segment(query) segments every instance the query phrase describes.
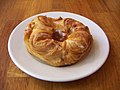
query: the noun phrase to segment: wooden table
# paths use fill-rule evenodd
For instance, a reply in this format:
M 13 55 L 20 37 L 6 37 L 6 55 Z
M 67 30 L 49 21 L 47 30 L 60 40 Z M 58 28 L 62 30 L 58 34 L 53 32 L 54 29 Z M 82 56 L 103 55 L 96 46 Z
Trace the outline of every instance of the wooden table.
M 120 0 L 0 0 L 0 90 L 120 90 L 120 34 Z M 7 44 L 9 36 L 15 26 L 21 22 L 23 20 L 33 15 L 44 12 L 48 12 L 46 11 L 66 11 L 71 12 L 82 15 L 92 20 L 98 24 L 100 26 L 101 26 L 106 33 L 109 39 L 110 45 L 110 52 L 107 60 L 103 66 L 95 73 L 87 77 L 80 80 L 70 82 L 62 83 L 49 82 L 36 79 L 27 75 L 17 68 L 13 63 L 10 58 L 8 54 L 7 48 Z

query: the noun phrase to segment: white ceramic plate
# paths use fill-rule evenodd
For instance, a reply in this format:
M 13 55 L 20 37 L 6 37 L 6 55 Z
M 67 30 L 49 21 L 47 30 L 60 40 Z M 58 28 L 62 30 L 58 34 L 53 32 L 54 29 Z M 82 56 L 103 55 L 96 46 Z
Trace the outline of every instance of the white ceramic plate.
M 23 21 L 14 29 L 9 38 L 8 44 L 8 48 L 9 54 L 12 60 L 16 65 L 19 68 L 26 73 L 36 78 L 49 81 L 60 82 L 70 81 L 80 79 L 92 74 L 93 73 L 99 69 L 104 63 L 106 60 L 109 53 L 109 43 L 107 38 L 105 34 L 101 28 L 96 24 L 92 21 L 82 16 L 76 14 L 65 12 L 47 12 L 45 13 L 39 14 L 31 17 Z M 64 18 L 68 17 L 71 18 L 75 19 L 81 22 L 90 28 L 90 31 L 93 36 L 94 40 L 93 46 L 88 56 L 83 60 L 82 61 L 70 66 L 62 67 L 53 67 L 43 63 L 37 60 L 31 55 L 28 53 L 25 47 L 24 41 L 23 40 L 24 34 L 23 34 L 26 27 L 29 22 L 34 18 L 40 15 L 44 15 L 49 16 L 54 18 L 57 17 L 61 16 Z

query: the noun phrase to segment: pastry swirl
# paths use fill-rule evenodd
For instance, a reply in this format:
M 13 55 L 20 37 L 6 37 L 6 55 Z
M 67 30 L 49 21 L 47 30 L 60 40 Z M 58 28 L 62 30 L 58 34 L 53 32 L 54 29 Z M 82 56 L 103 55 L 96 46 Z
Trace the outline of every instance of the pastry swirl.
M 46 63 L 51 65 L 54 66 L 61 66 L 70 65 L 75 63 L 79 61 L 83 56 L 87 55 L 90 50 L 92 46 L 93 39 L 91 34 L 90 33 L 89 28 L 80 22 L 70 18 L 64 18 L 64 19 L 60 17 L 58 18 L 52 18 L 44 16 L 38 16 L 29 23 L 25 31 L 24 32 L 24 41 L 28 52 L 37 57 L 41 60 L 45 61 Z

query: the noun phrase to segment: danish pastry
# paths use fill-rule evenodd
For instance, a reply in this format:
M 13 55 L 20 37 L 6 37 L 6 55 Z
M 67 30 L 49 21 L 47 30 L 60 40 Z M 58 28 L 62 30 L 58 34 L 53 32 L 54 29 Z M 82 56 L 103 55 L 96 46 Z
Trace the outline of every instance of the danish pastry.
M 58 18 L 54 18 L 43 16 L 39 16 L 35 18 L 29 23 L 24 32 L 24 41 L 27 49 L 29 53 L 30 53 L 34 56 L 35 56 L 41 60 L 45 61 L 48 64 L 54 66 L 64 66 L 73 64 L 81 60 L 81 58 L 87 55 L 90 50 L 92 46 L 93 40 L 92 36 L 90 33 L 89 28 L 80 22 L 71 18 L 64 18 L 64 19 L 60 17 Z

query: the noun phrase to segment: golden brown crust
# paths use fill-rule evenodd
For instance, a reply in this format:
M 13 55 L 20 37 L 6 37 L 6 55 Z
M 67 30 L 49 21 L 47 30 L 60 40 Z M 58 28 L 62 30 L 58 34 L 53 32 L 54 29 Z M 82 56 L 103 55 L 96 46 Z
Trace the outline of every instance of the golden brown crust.
M 87 54 L 90 50 L 92 46 L 93 39 L 88 27 L 79 22 L 75 20 L 70 18 L 66 18 L 64 19 L 60 17 L 61 18 L 52 18 L 44 16 L 39 16 L 32 20 L 32 21 L 27 27 L 24 33 L 24 41 L 29 53 L 39 58 L 49 64 L 53 66 L 61 66 L 70 65 L 75 63 L 79 61 L 82 57 L 87 55 Z

